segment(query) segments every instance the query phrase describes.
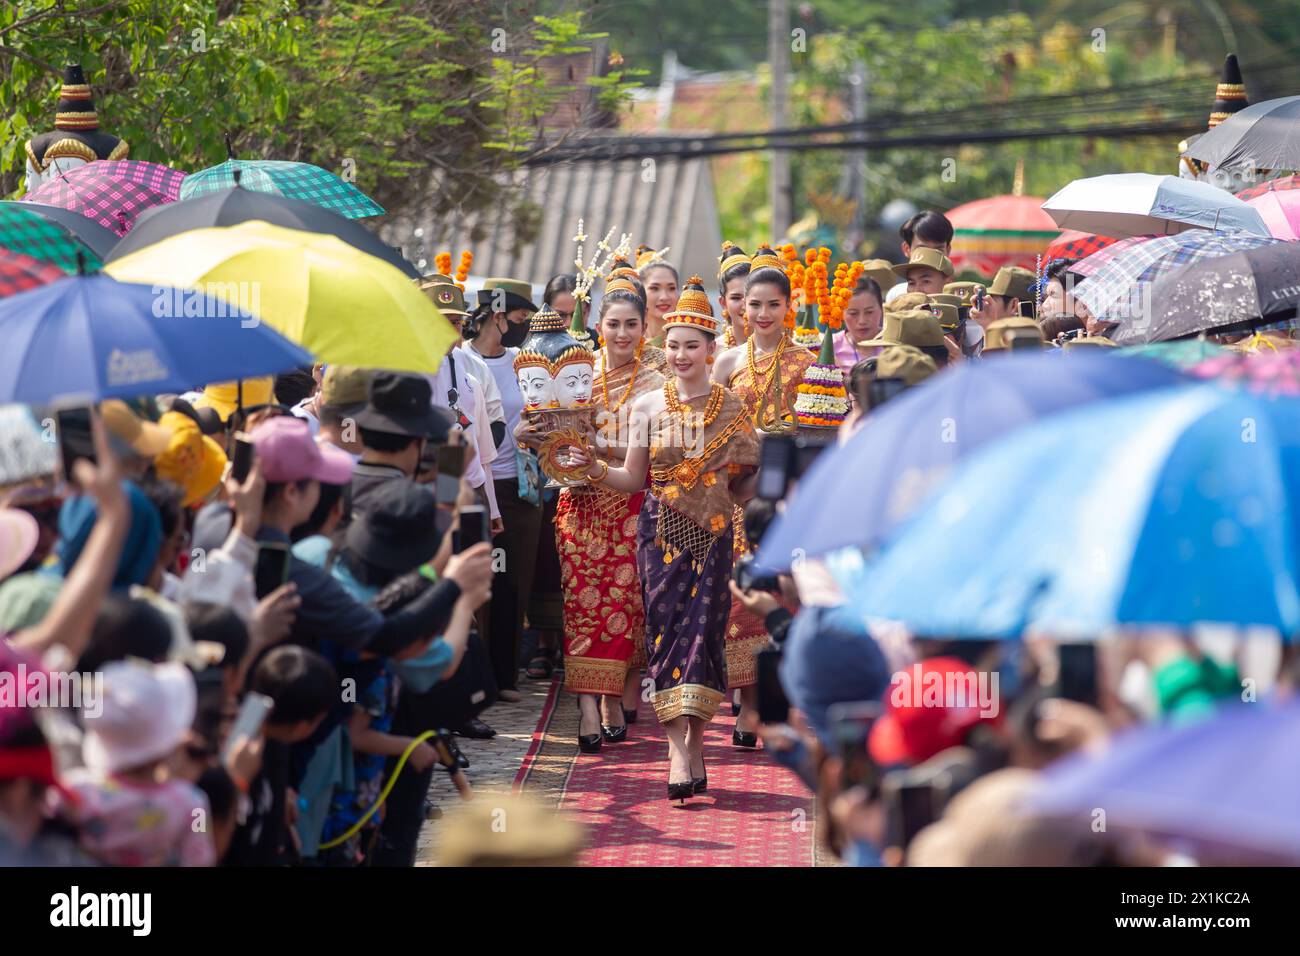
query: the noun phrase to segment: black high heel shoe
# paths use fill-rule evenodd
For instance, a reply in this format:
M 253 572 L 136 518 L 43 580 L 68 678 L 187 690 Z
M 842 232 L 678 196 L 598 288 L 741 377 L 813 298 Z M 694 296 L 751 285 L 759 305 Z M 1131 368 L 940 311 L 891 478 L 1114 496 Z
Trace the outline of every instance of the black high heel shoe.
M 753 732 L 746 732 L 738 730 L 733 730 L 732 741 L 733 746 L 740 748 L 751 749 L 756 749 L 758 741 L 757 734 Z
M 597 725 L 602 727 L 602 731 L 596 733 L 584 735 L 580 732 L 582 718 L 581 711 L 581 703 L 579 703 L 579 732 L 578 741 L 580 752 L 586 754 L 590 754 L 599 753 L 603 737 L 603 725 Z
M 707 767 L 701 755 L 702 772 L 702 776 L 698 778 L 692 777 L 692 794 L 698 794 L 707 792 Z
M 617 727 L 612 727 L 602 724 L 602 735 L 604 740 L 612 744 L 622 742 L 626 740 L 628 735 L 628 728 L 626 723 Z
M 683 804 L 694 793 L 694 782 L 689 780 L 681 783 L 668 783 L 667 788 L 667 797 L 669 801 L 678 801 Z
M 637 709 L 632 709 L 622 708 L 626 724 L 632 724 L 636 723 L 638 713 Z

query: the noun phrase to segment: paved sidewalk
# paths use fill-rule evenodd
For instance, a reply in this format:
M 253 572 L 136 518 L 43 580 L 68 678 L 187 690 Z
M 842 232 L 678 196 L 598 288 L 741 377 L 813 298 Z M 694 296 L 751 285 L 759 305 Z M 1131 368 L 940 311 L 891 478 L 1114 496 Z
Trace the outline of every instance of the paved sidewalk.
M 550 688 L 551 680 L 533 681 L 521 675 L 518 688 L 524 699 L 517 703 L 499 702 L 483 713 L 480 717 L 497 731 L 497 736 L 488 740 L 475 740 L 457 737 L 457 744 L 470 762 L 467 775 L 476 793 L 509 791 L 530 744 Z M 436 841 L 441 820 L 432 820 L 425 823 L 418 840 L 416 866 L 436 865 Z M 445 811 L 455 806 L 462 799 L 445 773 L 436 772 L 430 790 L 430 798 Z

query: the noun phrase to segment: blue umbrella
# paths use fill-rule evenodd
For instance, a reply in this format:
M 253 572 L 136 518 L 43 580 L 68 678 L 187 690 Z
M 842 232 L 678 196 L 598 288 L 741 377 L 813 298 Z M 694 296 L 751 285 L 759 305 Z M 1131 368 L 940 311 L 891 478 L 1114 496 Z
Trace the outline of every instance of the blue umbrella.
M 271 374 L 312 363 L 311 354 L 221 298 L 167 287 L 120 283 L 103 274 L 70 277 L 0 301 L 0 402 L 55 404 L 181 391 L 206 383 Z
M 781 569 L 790 567 L 795 554 L 816 555 L 848 546 L 873 548 L 958 461 L 994 439 L 1040 417 L 1111 397 L 1181 382 L 1180 374 L 1162 363 L 1100 354 L 1039 353 L 1031 355 L 1012 353 L 962 365 L 911 389 L 871 415 L 863 427 L 842 447 L 824 453 L 800 483 L 787 509 L 765 534 L 758 559 L 766 566 Z
M 1217 855 L 1231 849 L 1235 860 L 1243 863 L 1242 850 L 1255 861 L 1300 861 L 1300 764 L 1295 745 L 1300 736 L 1300 700 L 1230 705 L 1212 716 L 1190 724 L 1146 726 L 1121 735 L 1099 756 L 1073 756 L 1045 771 L 1041 790 L 1028 808 L 1036 814 L 1073 819 L 1081 827 L 1091 827 L 1097 807 L 1105 810 L 1107 831 L 1136 832 L 1175 837 L 1208 847 Z
M 1200 623 L 1272 628 L 1289 637 L 1300 628 L 1300 594 L 1297 590 L 1300 547 L 1300 399 L 1262 399 L 1209 385 L 1187 385 L 1119 399 L 1039 422 L 971 457 L 859 573 L 844 582 L 853 604 L 865 617 L 902 621 L 916 634 L 1012 639 L 1029 628 L 1063 638 L 1092 639 L 1110 629 L 1129 626 L 1187 627 Z

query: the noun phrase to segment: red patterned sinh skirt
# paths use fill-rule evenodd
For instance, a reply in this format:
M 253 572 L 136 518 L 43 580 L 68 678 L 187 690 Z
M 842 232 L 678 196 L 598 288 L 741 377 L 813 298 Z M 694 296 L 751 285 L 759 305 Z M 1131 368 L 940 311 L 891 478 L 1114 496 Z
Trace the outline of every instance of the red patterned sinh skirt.
M 621 695 L 629 668 L 638 670 L 645 664 L 645 617 L 635 552 L 637 523 L 645 492 L 629 496 L 598 487 L 584 486 L 561 490 L 557 507 L 555 534 L 560 563 L 564 603 L 565 689 L 575 693 Z
M 725 646 L 729 690 L 751 686 L 757 683 L 756 655 L 772 643 L 762 619 L 748 611 L 738 599 L 732 596 Z M 736 507 L 733 519 L 734 540 L 733 545 L 734 556 L 737 560 L 750 550 L 743 526 L 743 509 Z

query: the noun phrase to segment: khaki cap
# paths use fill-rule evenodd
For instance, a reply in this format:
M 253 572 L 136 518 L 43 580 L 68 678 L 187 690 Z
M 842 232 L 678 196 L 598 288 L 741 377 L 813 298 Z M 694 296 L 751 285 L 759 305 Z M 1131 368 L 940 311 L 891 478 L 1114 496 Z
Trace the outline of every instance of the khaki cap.
M 955 330 L 961 319 L 960 308 L 956 303 L 933 301 L 930 308 L 939 312 L 938 318 L 941 326 L 947 330 Z M 952 298 L 950 295 L 944 298 Z M 932 300 L 936 298 L 932 296 Z
M 463 291 L 452 282 L 438 282 L 436 283 L 421 283 L 421 289 L 442 313 L 463 316 L 468 315 Z
M 901 379 L 909 386 L 914 386 L 937 372 L 938 368 L 934 360 L 913 346 L 905 345 L 884 347 L 877 359 L 875 375 L 877 379 Z
M 1108 347 L 1118 347 L 1115 342 L 1104 336 L 1085 336 L 1069 340 L 1064 343 L 1063 348 L 1066 352 L 1075 348 Z
M 875 338 L 857 343 L 858 346 L 867 346 L 896 345 L 901 344 L 901 327 L 899 319 L 901 312 L 885 311 L 883 315 L 882 326 Z
M 123 400 L 112 399 L 101 402 L 100 413 L 104 425 L 112 435 L 124 442 L 139 457 L 153 459 L 168 448 L 172 435 L 171 429 L 143 418 L 137 414 Z
M 943 288 L 943 293 L 954 295 L 959 298 L 962 305 L 970 305 L 973 301 L 977 291 L 985 286 L 981 283 L 971 281 L 961 281 L 946 284 Z
M 990 324 L 986 332 L 984 352 L 1009 349 L 1007 331 L 1017 329 L 1032 329 L 1042 341 L 1042 331 L 1034 320 L 1021 316 L 1014 316 L 998 320 Z
M 896 312 L 909 311 L 925 307 L 930 301 L 928 296 L 921 292 L 908 292 L 900 295 L 884 305 L 884 312 Z
M 893 264 L 883 259 L 871 259 L 863 262 L 862 276 L 874 279 L 884 292 L 897 283 L 897 276 L 893 270 Z
M 896 275 L 906 278 L 910 270 L 918 268 L 928 268 L 936 270 L 947 276 L 952 276 L 955 270 L 949 258 L 938 250 L 924 247 L 914 249 L 908 262 L 893 266 L 892 270 Z
M 323 377 L 320 390 L 320 400 L 323 405 L 342 407 L 367 405 L 368 397 L 368 388 L 374 370 L 352 366 L 329 365 Z
M 864 346 L 893 345 L 910 345 L 918 348 L 944 346 L 944 331 L 935 315 L 929 311 L 917 309 L 905 312 L 886 313 L 880 334 L 874 339 L 857 344 Z
M 1036 282 L 1035 274 L 1030 270 L 1019 267 L 1002 267 L 995 276 L 988 292 L 993 295 L 1006 296 L 1021 300 L 1029 299 L 1032 288 Z

